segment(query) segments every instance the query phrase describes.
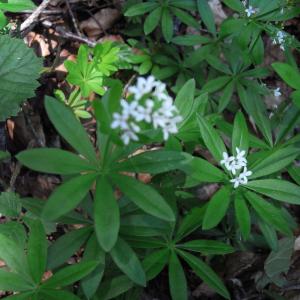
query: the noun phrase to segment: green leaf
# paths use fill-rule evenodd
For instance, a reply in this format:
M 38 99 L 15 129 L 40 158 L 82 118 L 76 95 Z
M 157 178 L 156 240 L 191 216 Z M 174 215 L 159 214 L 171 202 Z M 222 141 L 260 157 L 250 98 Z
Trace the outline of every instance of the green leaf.
M 114 196 L 113 188 L 105 177 L 101 177 L 97 182 L 95 195 L 94 210 L 95 231 L 96 231 L 97 238 L 102 248 L 107 252 L 111 250 L 115 244 L 118 238 L 119 229 L 120 225 L 120 214 L 118 205 L 116 200 Z
M 177 8 L 172 7 L 171 10 L 174 15 L 183 23 L 189 26 L 196 27 L 194 28 L 199 28 L 199 23 L 189 14 L 184 11 L 184 10 Z
M 213 195 L 208 204 L 205 214 L 203 222 L 203 229 L 206 230 L 210 229 L 218 225 L 225 215 L 229 206 L 231 198 L 231 187 L 227 186 L 224 186 Z
M 98 288 L 103 277 L 104 272 L 105 268 L 105 253 L 100 247 L 96 237 L 96 234 L 92 234 L 87 243 L 85 247 L 84 255 L 83 257 L 83 261 L 89 261 L 93 260 L 98 262 L 97 266 L 91 273 L 84 277 L 81 281 L 81 287 L 86 297 L 89 299 L 95 294 Z
M 162 13 L 162 9 L 163 8 L 159 7 L 155 9 L 146 17 L 144 24 L 144 31 L 146 35 L 150 34 L 158 25 L 161 18 Z
M 155 251 L 150 254 L 146 256 L 142 263 L 142 265 L 145 271 L 146 275 L 148 281 L 151 280 L 157 276 L 164 268 L 168 262 L 169 258 L 169 249 L 165 248 L 160 250 Z
M 288 203 L 295 204 L 300 204 L 300 187 L 290 182 L 276 179 L 265 179 L 263 180 L 250 181 L 245 187 L 267 196 L 274 199 Z
M 68 286 L 84 277 L 93 271 L 97 265 L 97 261 L 84 261 L 70 266 L 68 266 L 60 270 L 56 273 L 49 279 L 43 283 L 42 288 L 52 288 Z
M 195 66 L 204 60 L 205 60 L 212 50 L 212 46 L 210 45 L 205 45 L 188 54 L 186 58 L 184 60 L 184 66 L 188 67 L 192 67 Z
M 249 142 L 249 136 L 247 124 L 243 114 L 239 111 L 236 115 L 234 120 L 234 124 L 232 136 L 232 152 L 235 156 L 237 154 L 236 152 L 236 148 L 240 148 L 238 149 L 243 150 L 247 153 L 248 152 Z
M 142 286 L 146 286 L 146 276 L 141 264 L 137 256 L 130 246 L 123 240 L 119 238 L 113 249 L 112 249 L 110 253 L 112 258 L 115 263 L 131 280 L 137 284 Z
M 131 17 L 141 15 L 149 12 L 157 8 L 158 7 L 158 3 L 153 3 L 149 2 L 151 3 L 140 3 L 132 5 L 124 14 L 127 17 Z
M 109 279 L 101 284 L 96 295 L 95 300 L 105 300 L 114 299 L 118 296 L 121 295 L 131 289 L 134 285 L 134 284 L 127 276 L 121 275 L 123 276 L 118 276 L 111 279 Z
M 232 9 L 238 12 L 243 12 L 245 8 L 244 7 L 241 1 L 239 0 L 223 0 L 223 1 L 225 4 L 226 5 Z
M 241 194 L 237 194 L 234 200 L 235 214 L 241 233 L 244 240 L 246 240 L 249 238 L 251 229 L 251 219 L 248 207 L 244 198 Z
M 261 160 L 257 160 L 249 167 L 253 173 L 250 178 L 256 178 L 268 175 L 282 170 L 289 165 L 296 159 L 299 154 L 300 148 L 291 147 L 281 148 L 282 149 L 273 150 L 266 152 Z
M 57 300 L 62 300 L 60 299 L 69 300 L 80 300 L 80 298 L 70 292 L 62 290 L 50 289 L 41 289 L 38 295 L 42 297 L 37 299 Z
M 168 223 L 157 218 L 147 214 L 143 214 L 139 213 L 140 214 L 133 214 L 127 215 L 122 217 L 121 224 L 121 233 L 127 236 L 132 236 L 136 237 L 138 236 L 142 237 L 151 236 L 151 237 L 156 236 L 160 236 L 165 234 L 169 232 L 170 228 Z
M 266 260 L 264 264 L 264 268 L 266 273 L 269 278 L 276 280 L 282 273 L 286 273 L 289 271 L 291 264 L 291 257 L 294 251 L 294 247 L 295 241 L 294 237 L 290 238 L 284 238 L 279 241 L 278 245 L 278 249 L 275 251 L 273 250 L 269 255 Z
M 26 166 L 36 171 L 41 172 L 56 174 L 67 175 L 75 174 L 88 171 L 93 171 L 97 170 L 97 167 L 93 165 L 86 160 L 70 152 L 64 150 L 52 148 L 43 148 L 41 149 L 36 149 L 26 150 L 21 152 L 16 156 L 19 161 Z
M 300 107 L 300 90 L 298 90 L 294 91 L 291 95 L 291 97 L 295 106 L 299 109 Z
M 26 300 L 31 299 L 32 296 L 35 296 L 35 293 L 31 291 L 29 292 L 24 292 L 13 295 L 6 297 L 6 299 L 13 300 Z
M 169 42 L 171 41 L 173 34 L 173 20 L 171 15 L 168 9 L 166 8 L 164 8 L 162 12 L 162 18 L 161 22 L 162 30 L 163 35 L 166 41 Z
M 218 112 L 220 113 L 227 107 L 230 102 L 232 98 L 233 93 L 235 85 L 234 81 L 230 81 L 226 86 L 223 91 L 223 93 L 221 97 L 220 98 L 218 108 Z
M 284 63 L 277 62 L 272 64 L 273 69 L 274 69 L 281 78 L 291 87 L 297 90 L 299 90 L 300 88 L 300 76 L 299 71 L 290 65 L 285 63 Z
M 43 225 L 40 220 L 36 219 L 35 220 L 31 219 L 30 222 L 30 233 L 28 243 L 28 247 L 27 258 L 30 272 L 33 279 L 35 283 L 40 283 L 43 275 L 46 270 L 47 258 L 47 243 L 45 230 Z
M 183 85 L 176 96 L 175 101 L 175 105 L 178 109 L 179 113 L 183 119 L 182 123 L 185 123 L 194 111 L 193 112 L 194 104 L 195 85 L 195 81 L 194 79 L 190 79 Z
M 23 276 L 25 278 L 30 278 L 28 266 L 24 252 L 22 248 L 14 241 L 10 239 L 1 233 L 0 234 L 0 259 L 4 260 L 6 264 L 11 270 L 16 272 Z
M 34 3 L 30 0 L 7 0 L 9 1 L 4 1 L 4 3 L 2 3 L 3 1 L 0 2 L 0 9 L 5 10 L 11 12 L 21 12 L 25 10 L 31 10 L 35 8 L 36 7 Z
M 200 128 L 200 132 L 203 140 L 206 146 L 218 163 L 219 162 L 223 159 L 223 152 L 227 152 L 224 143 L 221 138 L 217 132 L 205 118 L 199 115 L 198 116 L 198 123 Z
M 56 129 L 66 140 L 72 147 L 89 160 L 89 161 L 97 166 L 98 162 L 94 149 L 84 128 L 77 119 L 72 111 L 62 103 L 55 99 L 50 97 L 46 97 L 45 104 L 48 116 Z
M 4 12 L 0 10 L 0 29 L 2 29 L 7 25 L 8 21 L 4 13 L 2 13 Z
M 48 249 L 48 254 L 47 269 L 54 269 L 60 266 L 76 252 L 84 243 L 89 237 L 93 227 L 83 227 L 83 228 L 76 230 L 71 231 L 59 237 Z
M 176 246 L 187 250 L 203 253 L 201 254 L 205 255 L 221 255 L 231 253 L 235 251 L 233 247 L 227 244 L 218 241 L 208 240 L 193 240 Z
M 1 52 L 0 63 L 1 67 L 0 74 L 1 87 L 0 88 L 0 102 L 1 108 L 0 117 L 0 121 L 5 121 L 5 119 L 11 116 L 16 116 L 20 109 L 20 105 L 26 100 L 35 96 L 35 91 L 39 84 L 37 80 L 42 68 L 42 63 L 41 59 L 37 58 L 33 50 L 28 48 L 21 39 L 12 38 L 6 35 L 0 35 L 0 54 Z M 2 2 L 2 6 L 8 4 Z
M 105 72 L 99 71 L 97 68 L 97 62 L 93 61 L 90 61 L 89 54 L 89 50 L 87 46 L 82 44 L 79 49 L 77 59 L 77 61 L 66 60 L 64 64 L 67 70 L 68 70 L 67 81 L 71 84 L 79 86 L 83 97 L 87 97 L 93 92 L 98 93 L 96 94 L 102 95 L 106 92 L 103 87 L 103 77 Z
M 21 276 L 15 273 L 5 271 L 1 267 L 0 272 L 0 289 L 3 291 L 25 291 L 29 290 L 34 289 L 34 285 L 33 285 L 28 282 Z
M 178 251 L 179 255 L 184 259 L 193 270 L 196 274 L 198 276 L 207 284 L 214 290 L 225 298 L 230 300 L 230 296 L 228 291 L 219 277 L 211 268 L 200 259 L 184 251 Z
M 54 220 L 69 212 L 73 209 L 76 208 L 86 195 L 90 189 L 98 174 L 87 174 L 75 177 L 69 180 L 58 187 L 51 195 L 46 203 L 43 210 L 42 217 L 48 220 Z
M 116 175 L 112 175 L 111 178 L 113 180 L 114 184 L 118 186 L 123 193 L 140 208 L 151 215 L 155 216 L 161 219 L 168 221 L 174 221 L 174 214 L 172 210 L 162 197 L 156 190 L 149 186 L 128 176 Z
M 197 0 L 197 4 L 199 13 L 201 17 L 201 19 L 209 31 L 214 35 L 216 35 L 216 28 L 214 18 L 214 16 L 210 7 L 207 0 Z
M 187 290 L 187 282 L 183 268 L 175 252 L 173 250 L 170 256 L 168 269 L 169 273 L 169 281 L 170 293 L 173 300 L 184 300 L 188 299 Z
M 277 235 L 276 231 L 272 225 L 270 225 L 262 220 L 260 219 L 258 219 L 258 224 L 261 231 L 266 242 L 269 246 L 271 249 L 276 250 L 278 249 L 278 242 Z
M 203 219 L 206 211 L 207 205 L 200 207 L 196 207 L 190 210 L 188 214 L 183 218 L 175 236 L 176 237 L 176 241 L 183 239 L 184 237 L 188 235 L 201 226 L 202 222 Z
M 0 151 L 0 161 L 3 160 L 4 160 L 10 157 L 10 156 L 9 152 Z
M 181 169 L 181 165 L 185 165 L 189 161 L 190 157 L 181 152 L 175 151 L 157 150 L 152 151 L 147 151 L 137 155 L 132 156 L 128 159 L 114 165 L 112 167 L 113 170 L 116 171 L 140 173 L 146 173 L 157 174 L 167 172 L 172 170 Z
M 219 77 L 209 80 L 202 88 L 202 92 L 213 93 L 221 89 L 226 85 L 228 84 L 231 79 L 231 77 L 227 76 L 219 76 Z
M 238 93 L 241 103 L 243 107 L 250 116 L 254 119 L 255 123 L 259 128 L 265 139 L 271 147 L 273 144 L 270 119 L 266 116 L 266 110 L 263 101 L 257 91 L 253 89 L 249 89 L 246 91 L 242 85 L 238 84 L 237 87 Z
M 198 157 L 193 157 L 193 159 L 188 161 L 185 165 L 188 176 L 195 180 L 199 181 L 200 182 L 221 182 L 225 180 L 226 176 L 224 172 L 223 172 L 218 168 L 214 166 L 206 160 L 203 159 Z
M 11 240 L 12 240 L 17 244 L 20 249 L 24 249 L 25 248 L 25 244 L 27 237 L 24 226 L 21 224 L 14 221 L 10 221 L 0 225 L 0 233 L 4 235 Z
M 271 226 L 275 228 L 279 231 L 287 235 L 291 235 L 291 230 L 288 225 L 281 212 L 281 211 L 271 204 L 258 195 L 254 193 L 248 191 L 245 195 L 248 201 L 262 220 L 263 220 Z
M 89 239 L 86 244 L 82 261 L 91 261 L 89 260 L 97 261 L 97 267 L 89 274 L 80 281 L 80 284 L 85 296 L 89 299 L 93 297 L 96 292 L 101 281 L 103 277 L 105 266 L 105 253 L 100 247 L 95 234 L 93 234 Z
M 210 38 L 204 36 L 189 34 L 181 36 L 177 36 L 172 39 L 172 43 L 183 46 L 194 46 L 199 45 L 204 43 L 208 43 L 211 41 Z
M 8 217 L 18 217 L 21 212 L 22 206 L 21 201 L 18 195 L 12 192 L 2 192 L 0 195 L 0 213 L 5 216 Z

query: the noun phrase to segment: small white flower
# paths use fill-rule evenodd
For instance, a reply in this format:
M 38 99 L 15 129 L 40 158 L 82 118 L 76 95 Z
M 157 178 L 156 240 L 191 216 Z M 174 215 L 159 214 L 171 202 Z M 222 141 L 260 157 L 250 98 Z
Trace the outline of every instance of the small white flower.
M 148 76 L 147 79 L 143 77 L 139 77 L 137 80 L 137 84 L 134 86 L 129 87 L 128 92 L 129 90 L 129 93 L 133 94 L 135 99 L 138 100 L 144 96 L 146 94 L 150 93 L 156 86 L 156 82 L 154 76 Z
M 138 102 L 136 101 L 129 102 L 123 99 L 121 99 L 121 104 L 123 111 L 122 109 L 122 114 L 128 117 L 129 118 L 130 116 L 135 117 L 136 117 L 137 113 L 137 110 Z
M 245 9 L 245 14 L 246 12 L 247 17 L 250 17 L 257 12 L 258 12 L 258 9 L 254 8 L 253 6 L 249 5 L 249 7 Z
M 111 124 L 111 128 L 113 129 L 120 128 L 124 130 L 128 129 L 128 116 L 123 114 L 115 113 L 113 115 L 113 122 Z
M 129 144 L 131 140 L 136 141 L 138 141 L 138 136 L 133 132 L 129 130 L 122 132 L 121 138 L 125 145 L 128 145 Z
M 241 184 L 242 184 L 240 178 L 241 177 L 237 177 L 235 178 L 230 180 L 231 183 L 233 183 L 235 189 L 236 188 Z
M 247 170 L 247 166 L 246 168 L 245 166 L 243 172 L 239 174 L 239 177 L 242 184 L 247 184 L 248 182 L 248 178 L 246 178 L 252 175 L 252 171 Z
M 243 0 L 242 3 L 245 8 L 247 5 L 247 0 Z
M 231 171 L 231 166 L 232 162 L 236 159 L 235 158 L 234 156 L 230 156 L 225 152 L 222 153 L 223 157 L 223 160 L 220 161 L 220 164 L 223 165 L 223 163 L 228 171 Z
M 145 105 L 146 103 L 145 107 L 141 105 L 140 104 L 137 108 L 138 114 L 136 117 L 136 121 L 143 121 L 143 120 L 148 123 L 151 123 L 151 118 L 153 110 L 154 105 L 154 101 L 150 99 L 147 99 Z
M 237 164 L 243 167 L 244 166 L 246 166 L 247 162 L 246 158 L 245 157 L 246 151 L 242 150 L 240 150 L 237 146 L 236 149 L 236 154 L 237 152 L 236 158 Z
M 240 185 L 244 185 L 248 183 L 248 178 L 246 178 L 252 175 L 252 171 L 247 170 L 247 166 L 246 168 L 245 166 L 243 172 L 239 174 L 236 178 L 231 179 L 230 182 L 232 182 L 234 186 L 234 188 L 236 188 Z
M 279 87 L 273 90 L 274 97 L 275 96 L 276 97 L 280 97 L 282 94 L 280 90 L 280 87 Z

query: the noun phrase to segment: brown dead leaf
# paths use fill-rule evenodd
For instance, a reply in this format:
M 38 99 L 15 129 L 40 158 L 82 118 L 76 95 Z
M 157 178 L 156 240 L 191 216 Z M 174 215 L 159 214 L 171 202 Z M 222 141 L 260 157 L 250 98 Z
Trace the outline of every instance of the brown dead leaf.
M 96 40 L 98 36 L 107 30 L 119 19 L 121 15 L 119 10 L 110 8 L 105 8 L 96 13 L 94 16 L 80 23 L 80 29 L 86 33 L 89 38 L 94 39 Z

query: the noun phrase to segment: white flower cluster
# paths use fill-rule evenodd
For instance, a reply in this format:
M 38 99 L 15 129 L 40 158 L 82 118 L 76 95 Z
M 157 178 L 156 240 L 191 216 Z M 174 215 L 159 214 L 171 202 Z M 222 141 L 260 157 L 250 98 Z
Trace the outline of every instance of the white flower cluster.
M 122 132 L 121 134 L 121 138 L 126 145 L 130 143 L 130 141 L 138 141 L 137 133 L 140 133 L 142 124 L 150 124 L 155 129 L 162 129 L 164 140 L 167 140 L 170 134 L 173 134 L 178 132 L 177 124 L 181 122 L 182 118 L 178 113 L 177 109 L 173 104 L 173 99 L 166 93 L 166 85 L 160 81 L 156 81 L 152 75 L 147 78 L 139 77 L 135 86 L 129 87 L 128 92 L 133 96 L 133 100 L 130 102 L 123 99 L 121 101 L 121 105 L 122 109 L 121 113 L 113 113 L 113 122 L 110 124 L 112 129 L 120 128 Z
M 280 45 L 280 49 L 283 50 L 285 50 L 285 45 L 287 41 L 287 35 L 284 31 L 279 30 L 276 34 L 274 38 L 273 36 L 273 41 L 271 42 L 275 45 Z
M 220 164 L 225 166 L 225 168 L 229 171 L 234 175 L 235 175 L 235 178 L 231 179 L 230 182 L 232 182 L 235 188 L 242 184 L 247 184 L 248 182 L 248 177 L 252 175 L 251 171 L 247 170 L 247 160 L 245 157 L 246 152 L 243 150 L 238 149 L 240 148 L 236 148 L 236 156 L 230 156 L 225 152 L 223 152 L 223 160 L 220 161 Z M 243 167 L 243 171 L 241 173 L 240 171 Z

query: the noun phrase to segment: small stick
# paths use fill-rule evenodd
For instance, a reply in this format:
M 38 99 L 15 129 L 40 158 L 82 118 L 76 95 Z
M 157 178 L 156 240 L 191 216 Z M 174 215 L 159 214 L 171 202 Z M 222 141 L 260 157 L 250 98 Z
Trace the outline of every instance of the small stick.
M 81 31 L 80 33 L 79 27 L 74 14 L 71 7 L 69 0 L 65 0 L 68 10 L 69 13 L 71 17 L 75 30 L 78 36 L 82 36 Z
M 60 26 L 58 26 L 54 28 L 57 33 L 58 33 L 60 37 L 77 41 L 87 44 L 90 47 L 95 47 L 97 43 L 88 39 L 89 38 L 82 37 L 75 34 L 71 32 L 67 31 L 62 27 Z M 53 24 L 49 21 L 46 21 L 42 22 L 42 25 L 47 28 L 52 28 L 53 26 Z
M 38 19 L 43 10 L 46 8 L 51 1 L 52 0 L 44 0 L 30 16 L 21 24 L 20 29 L 22 31 L 24 31 L 32 26 Z

